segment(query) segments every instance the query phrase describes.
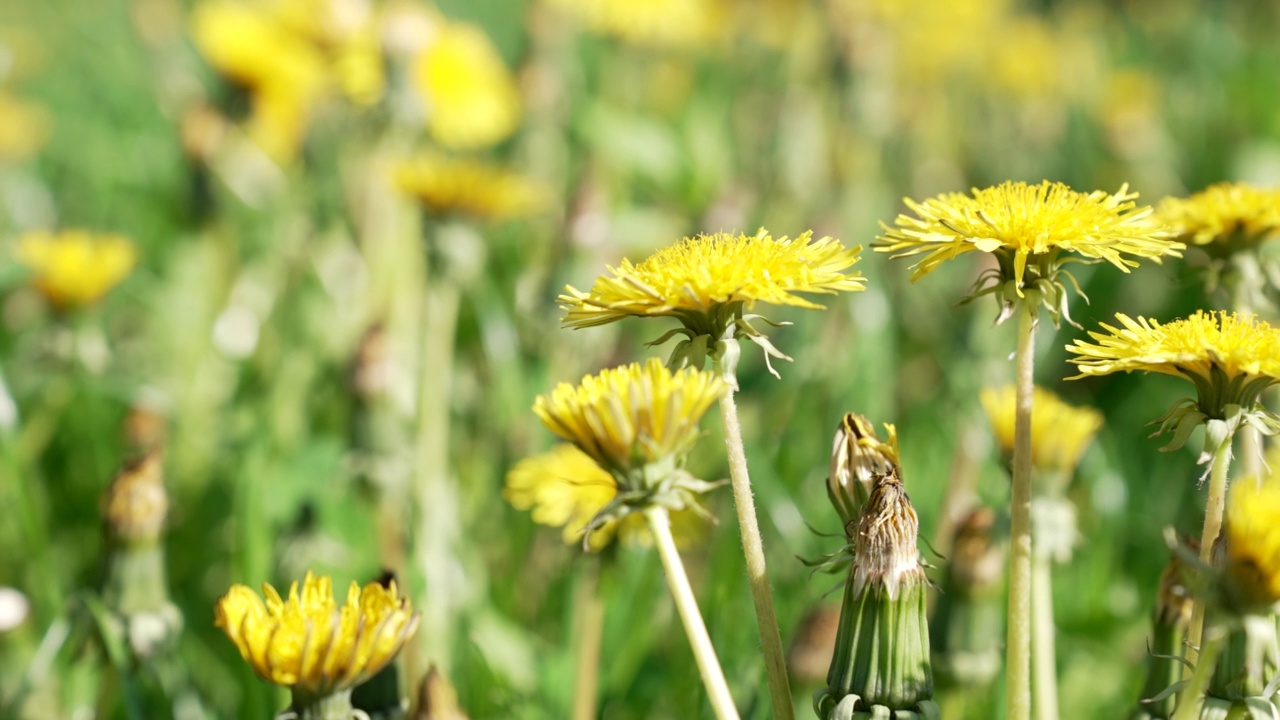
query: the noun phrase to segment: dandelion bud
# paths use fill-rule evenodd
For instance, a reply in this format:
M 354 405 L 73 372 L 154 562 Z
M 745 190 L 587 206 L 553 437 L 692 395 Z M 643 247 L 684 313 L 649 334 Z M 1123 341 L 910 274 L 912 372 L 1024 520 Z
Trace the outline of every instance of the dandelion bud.
M 917 557 L 918 520 L 896 471 L 878 478 L 858 521 L 854 563 L 846 585 L 834 656 L 827 676 L 827 686 L 814 695 L 814 709 L 821 720 L 859 720 L 883 717 L 937 719 L 940 711 L 934 702 L 926 608 L 927 580 Z
M 114 541 L 129 545 L 153 544 L 160 535 L 168 511 L 168 497 L 164 487 L 164 482 L 161 451 L 153 450 L 142 458 L 124 467 L 110 485 L 103 499 L 103 516 L 108 534 Z
M 861 509 L 867 501 L 876 477 L 900 470 L 896 430 L 892 424 L 885 424 L 889 442 L 880 442 L 870 421 L 863 416 L 848 412 L 843 418 L 834 438 L 828 482 L 828 496 L 847 527 L 851 529 L 857 521 Z
M 1183 672 L 1182 655 L 1192 612 L 1192 598 L 1186 583 L 1187 566 L 1175 555 L 1162 573 L 1152 620 L 1152 630 L 1149 640 L 1146 678 L 1138 708 L 1131 716 L 1131 720 L 1166 720 L 1173 717 L 1177 697 L 1168 690 L 1181 680 Z

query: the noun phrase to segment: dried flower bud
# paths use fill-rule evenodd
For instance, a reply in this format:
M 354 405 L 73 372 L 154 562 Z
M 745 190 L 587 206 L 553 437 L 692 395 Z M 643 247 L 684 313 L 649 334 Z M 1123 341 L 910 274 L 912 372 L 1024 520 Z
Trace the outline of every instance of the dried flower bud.
M 843 418 L 834 438 L 828 482 L 828 495 L 833 505 L 841 516 L 847 529 L 851 530 L 868 498 L 877 477 L 892 473 L 901 474 L 896 431 L 893 425 L 885 424 L 888 439 L 886 443 L 879 440 L 870 421 L 863 416 L 848 412 Z
M 856 593 L 861 593 L 870 583 L 881 583 L 891 599 L 896 598 L 903 582 L 925 582 L 924 574 L 919 562 L 918 543 L 918 517 L 900 480 L 896 473 L 880 476 L 859 519 L 852 581 Z
M 457 693 L 449 682 L 433 665 L 419 686 L 417 708 L 415 720 L 468 720 L 468 716 L 458 707 Z
M 1005 547 L 997 528 L 997 514 L 989 508 L 978 507 L 968 513 L 956 527 L 951 558 L 930 626 L 935 676 L 941 688 L 981 688 L 989 686 L 1000 671 L 1003 658 L 1001 643 L 1004 633 L 1004 603 L 1001 591 L 1004 578 Z
M 164 484 L 162 453 L 158 450 L 153 450 L 137 460 L 128 464 L 120 471 L 105 493 L 103 501 L 103 517 L 109 536 L 127 545 L 140 545 L 153 543 L 158 539 L 166 517 L 169 503 Z

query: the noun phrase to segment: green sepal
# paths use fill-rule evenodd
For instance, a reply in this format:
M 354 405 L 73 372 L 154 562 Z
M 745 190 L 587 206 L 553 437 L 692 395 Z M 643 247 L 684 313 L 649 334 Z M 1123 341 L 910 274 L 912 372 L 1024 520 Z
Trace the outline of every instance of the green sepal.
M 1210 697 L 1205 699 L 1200 714 L 1200 720 L 1280 720 L 1280 712 L 1273 703 L 1265 699 L 1253 697 L 1234 701 Z

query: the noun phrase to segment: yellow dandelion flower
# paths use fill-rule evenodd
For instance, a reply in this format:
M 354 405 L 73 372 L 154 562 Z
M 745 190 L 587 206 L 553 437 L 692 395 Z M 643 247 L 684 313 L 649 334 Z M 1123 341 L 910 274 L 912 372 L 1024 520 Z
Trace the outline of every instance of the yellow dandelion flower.
M 1248 314 L 1197 311 L 1193 316 L 1165 324 L 1141 317 L 1136 320 L 1117 312 L 1118 328 L 1102 323 L 1103 332 L 1089 332 L 1095 343 L 1077 340 L 1066 348 L 1077 356 L 1067 360 L 1079 367 L 1077 378 L 1138 370 L 1173 375 L 1191 380 L 1197 389 L 1197 399 L 1180 401 L 1161 420 L 1161 432 L 1176 427 L 1174 440 L 1164 450 L 1181 448 L 1194 427 L 1204 422 L 1207 426 L 1205 450 L 1199 460 L 1206 463 L 1214 451 L 1229 440 L 1240 423 L 1248 422 L 1268 435 L 1280 430 L 1280 419 L 1258 403 L 1259 396 L 1263 389 L 1280 381 L 1280 331 Z
M 1280 601 L 1280 484 L 1273 482 L 1259 482 L 1250 478 L 1235 483 L 1231 491 L 1224 529 L 1224 559 L 1223 568 L 1228 600 L 1237 608 L 1244 612 L 1266 611 Z
M 547 206 L 549 199 L 546 188 L 521 175 L 480 160 L 454 158 L 439 154 L 429 154 L 399 166 L 394 173 L 394 182 L 399 189 L 415 197 L 431 211 L 442 214 L 458 213 L 486 220 L 501 220 L 522 217 L 536 213 Z
M 1011 255 L 1011 278 L 1021 287 L 1029 260 L 1038 256 L 1051 256 L 1063 251 L 1076 253 L 1086 258 L 1106 260 L 1125 272 L 1139 264 L 1128 256 L 1158 259 L 1165 255 L 1178 256 L 1184 245 L 1167 239 L 1167 233 L 1154 218 L 1151 207 L 1136 207 L 1137 193 L 1129 193 L 1125 184 L 1115 195 L 1100 191 L 1080 193 L 1061 183 L 1043 182 L 1035 186 L 1019 181 L 971 191 L 971 196 L 951 192 L 920 203 L 905 198 L 904 202 L 917 216 L 899 215 L 893 229 L 883 225 L 885 232 L 875 250 L 893 253 L 895 258 L 925 255 L 913 267 L 913 281 L 938 268 L 945 261 L 972 250 Z
M 43 146 L 49 135 L 49 118 L 44 109 L 37 105 L 22 100 L 0 89 L 0 161 L 19 161 L 31 156 Z
M 553 527 L 563 527 L 563 538 L 567 543 L 582 542 L 591 551 L 600 551 L 617 536 L 625 543 L 647 545 L 652 539 L 643 515 L 636 513 L 602 523 L 584 539 L 587 529 L 619 494 L 618 484 L 612 476 L 578 448 L 569 444 L 561 444 L 550 451 L 521 460 L 508 472 L 504 497 L 517 509 L 530 511 L 534 522 Z M 693 511 L 685 510 L 672 513 L 672 525 L 679 545 L 697 522 Z
M 1092 408 L 1073 406 L 1063 401 L 1057 394 L 1036 386 L 1033 390 L 1032 439 L 1032 463 L 1037 470 L 1072 474 L 1103 422 L 1102 414 Z M 1014 386 L 1007 386 L 998 390 L 989 388 L 982 391 L 980 399 L 992 426 L 997 443 L 1005 457 L 1012 457 L 1014 442 L 1016 395 Z
M 723 0 L 648 0 L 642 3 L 631 0 L 549 0 L 551 4 L 576 17 L 593 32 L 617 37 L 628 42 L 644 45 L 690 45 L 707 41 L 715 37 L 727 22 L 727 9 Z
M 18 260 L 33 271 L 32 284 L 54 306 L 63 309 L 90 304 L 97 300 L 128 275 L 136 261 L 136 252 L 133 244 L 125 237 L 113 234 L 97 235 L 81 230 L 69 230 L 59 233 L 31 231 L 19 239 L 15 251 Z
M 433 138 L 445 147 L 462 150 L 488 147 L 509 137 L 516 129 L 521 113 L 519 92 L 510 72 L 487 36 L 477 27 L 462 23 L 446 23 L 439 30 L 434 40 L 418 54 L 413 67 L 413 80 L 427 111 L 428 130 Z
M 1089 332 L 1094 344 L 1080 340 L 1066 347 L 1078 356 L 1068 360 L 1078 366 L 1081 377 L 1139 370 L 1208 381 L 1216 375 L 1223 375 L 1228 380 L 1242 379 L 1245 385 L 1257 380 L 1280 382 L 1280 330 L 1248 314 L 1197 311 L 1193 316 L 1164 324 L 1141 317 L 1135 320 L 1121 313 L 1115 315 L 1121 327 L 1100 324 L 1106 332 Z
M 1159 207 L 1158 216 L 1178 235 L 1179 239 L 1196 245 L 1222 247 L 1224 251 L 1268 239 L 1280 232 L 1280 188 L 1262 189 L 1243 183 L 1218 183 L 1186 198 L 1166 198 Z
M 407 598 L 400 595 L 393 579 L 387 588 L 375 582 L 362 587 L 352 582 L 344 606 L 336 603 L 331 578 L 307 573 L 301 588 L 294 581 L 285 599 L 271 585 L 263 584 L 264 599 L 245 585 L 236 584 L 215 604 L 216 625 L 223 629 L 255 672 L 266 681 L 291 688 L 296 698 L 319 698 L 347 691 L 385 668 L 416 630 L 419 619 Z
M 624 473 L 686 454 L 698 437 L 698 420 L 725 390 L 723 383 L 714 375 L 690 368 L 673 373 L 656 358 L 642 364 L 636 363 L 586 376 L 577 387 L 563 382 L 552 393 L 537 397 L 533 410 L 552 432 L 576 445 L 608 471 Z

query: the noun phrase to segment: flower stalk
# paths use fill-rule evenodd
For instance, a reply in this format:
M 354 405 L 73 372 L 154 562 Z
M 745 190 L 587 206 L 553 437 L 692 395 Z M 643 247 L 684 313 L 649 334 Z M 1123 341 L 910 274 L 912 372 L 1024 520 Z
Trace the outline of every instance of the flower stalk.
M 652 507 L 644 512 L 655 540 L 673 598 L 685 629 L 715 716 L 719 720 L 735 720 L 739 717 L 718 659 L 711 641 L 671 533 L 669 516 L 666 509 L 661 507 Z
M 1200 560 L 1207 565 L 1211 564 L 1212 549 L 1220 534 L 1223 523 L 1228 486 L 1229 468 L 1231 458 L 1232 436 L 1228 434 L 1218 445 L 1213 453 L 1210 471 L 1204 523 L 1200 543 Z M 1205 628 L 1206 606 L 1203 598 L 1197 597 L 1194 601 L 1189 632 L 1188 660 L 1195 663 Z
M 1011 523 L 1006 663 L 1007 669 L 1006 709 L 1008 720 L 1029 720 L 1031 716 L 1031 544 L 1031 430 L 1035 333 L 1038 304 L 1028 301 L 1022 304 L 1018 319 L 1015 381 L 1016 401 L 1015 429 L 1010 510 Z

